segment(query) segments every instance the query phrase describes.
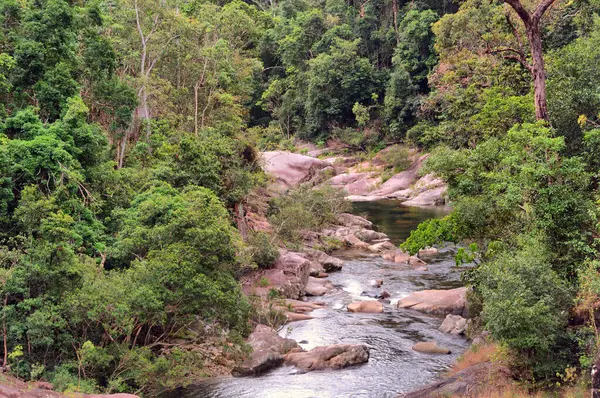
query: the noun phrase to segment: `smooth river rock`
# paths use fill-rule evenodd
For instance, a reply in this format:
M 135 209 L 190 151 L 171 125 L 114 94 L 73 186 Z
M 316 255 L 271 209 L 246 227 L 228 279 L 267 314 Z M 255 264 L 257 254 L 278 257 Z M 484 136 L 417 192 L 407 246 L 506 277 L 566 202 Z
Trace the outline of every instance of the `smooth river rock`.
M 372 222 L 362 217 L 348 213 L 343 213 L 338 216 L 338 223 L 343 226 L 348 227 L 359 227 L 367 229 L 372 229 Z
M 347 310 L 354 313 L 383 313 L 383 304 L 377 301 L 357 301 L 359 302 L 354 302 L 348 305 Z
M 316 309 L 320 309 L 325 308 L 325 305 L 317 303 L 305 301 L 298 300 L 286 299 L 285 302 L 286 307 L 293 310 L 294 312 L 301 313 L 311 312 Z
M 313 277 L 309 277 L 305 289 L 307 295 L 312 296 L 321 296 L 335 289 L 334 285 L 326 279 L 322 279 Z
M 425 266 L 428 264 L 426 263 L 418 257 L 416 256 L 410 256 L 408 259 L 408 264 L 412 266 Z
M 258 325 L 248 339 L 248 344 L 252 347 L 253 351 L 250 356 L 240 364 L 233 369 L 232 374 L 235 376 L 243 376 L 258 375 L 282 364 L 284 360 L 283 355 L 294 349 L 300 349 L 296 341 L 279 336 L 276 331 L 269 327 L 264 325 Z
M 369 358 L 369 351 L 366 345 L 359 344 L 355 345 L 351 344 L 339 344 L 337 345 L 317 347 L 309 351 L 299 352 L 291 352 L 285 355 L 285 363 L 306 371 L 329 369 L 338 369 L 367 362 Z
M 412 293 L 408 296 L 398 301 L 398 308 L 407 308 L 417 310 L 426 313 L 441 315 L 451 314 L 465 316 L 467 315 L 466 302 L 466 287 L 447 290 L 425 290 Z
M 422 249 L 418 251 L 418 257 L 421 258 L 433 258 L 439 255 L 439 251 L 437 248 L 433 247 L 427 247 L 429 248 Z
M 448 314 L 439 328 L 439 330 L 445 333 L 451 333 L 449 334 L 459 335 L 464 333 L 466 328 L 467 323 L 467 319 L 466 319 L 459 315 Z
M 396 249 L 395 245 L 391 243 L 392 242 L 386 240 L 382 242 L 376 243 L 368 247 L 368 250 L 372 252 L 378 253 L 391 251 Z
M 364 229 L 362 230 L 356 231 L 355 236 L 362 241 L 367 243 L 371 243 L 375 241 L 383 240 L 389 238 L 383 233 L 377 232 L 372 230 Z
M 312 261 L 321 265 L 323 269 L 326 273 L 332 272 L 339 271 L 343 268 L 344 262 L 343 260 L 331 256 L 322 251 L 313 249 L 305 249 L 304 253 L 307 258 Z
M 412 347 L 413 350 L 418 352 L 432 354 L 449 354 L 452 352 L 447 348 L 439 346 L 434 342 L 419 342 Z

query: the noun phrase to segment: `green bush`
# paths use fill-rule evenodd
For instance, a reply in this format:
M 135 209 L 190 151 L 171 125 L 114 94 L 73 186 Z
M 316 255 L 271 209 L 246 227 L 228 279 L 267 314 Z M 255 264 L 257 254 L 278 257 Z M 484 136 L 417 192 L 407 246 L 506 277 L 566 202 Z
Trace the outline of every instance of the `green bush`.
M 549 249 L 540 236 L 521 236 L 519 245 L 515 250 L 503 252 L 491 260 L 482 264 L 475 273 L 475 287 L 483 299 L 481 315 L 485 326 L 494 338 L 506 343 L 509 347 L 523 354 L 523 358 L 529 358 L 530 365 L 537 366 L 546 361 L 548 356 L 564 337 L 572 294 L 568 286 L 551 267 Z
M 401 249 L 408 252 L 412 255 L 416 254 L 420 249 L 449 241 L 458 241 L 455 231 L 456 231 L 456 227 L 452 214 L 441 219 L 431 219 L 421 223 L 416 230 L 411 231 L 410 236 L 400 246 Z
M 381 158 L 385 163 L 386 166 L 392 168 L 395 173 L 398 173 L 405 170 L 411 166 L 412 162 L 412 158 L 410 149 L 404 146 L 398 145 L 394 145 L 384 150 L 381 154 Z
M 259 268 L 269 268 L 272 266 L 279 256 L 279 249 L 273 244 L 269 235 L 264 232 L 255 232 L 250 234 L 247 242 L 249 247 L 252 260 Z
M 335 222 L 340 214 L 350 210 L 351 205 L 344 197 L 341 191 L 328 186 L 311 189 L 307 187 L 302 187 L 292 191 L 281 197 L 273 199 L 270 203 L 269 220 L 273 226 L 278 237 L 283 240 L 291 243 L 298 242 L 301 238 L 302 231 L 317 231 Z

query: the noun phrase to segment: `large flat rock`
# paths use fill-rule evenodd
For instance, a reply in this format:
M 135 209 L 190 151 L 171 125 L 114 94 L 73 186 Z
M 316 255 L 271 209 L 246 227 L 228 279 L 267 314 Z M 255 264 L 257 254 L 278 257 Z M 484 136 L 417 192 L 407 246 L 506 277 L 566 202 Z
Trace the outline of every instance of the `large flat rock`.
M 355 345 L 351 344 L 339 344 L 337 345 L 317 347 L 309 351 L 301 352 L 291 352 L 285 355 L 285 363 L 299 368 L 306 371 L 329 369 L 338 369 L 367 362 L 369 358 L 369 351 L 366 345 L 360 344 Z
M 313 157 L 284 151 L 269 151 L 261 153 L 261 164 L 265 172 L 273 177 L 276 181 L 276 186 L 286 189 L 295 187 L 317 175 L 319 170 L 332 167 L 329 163 Z
M 408 296 L 398 301 L 398 308 L 403 308 L 412 309 L 426 313 L 441 315 L 445 315 L 449 314 L 465 316 L 467 312 L 466 307 L 466 286 L 460 288 L 445 290 L 425 290 L 412 293 Z
M 376 190 L 370 193 L 370 196 L 383 196 L 383 197 L 391 195 L 395 192 L 409 188 L 414 183 L 418 180 L 418 174 L 423 162 L 427 157 L 427 155 L 423 155 L 407 169 L 393 176 L 385 182 Z

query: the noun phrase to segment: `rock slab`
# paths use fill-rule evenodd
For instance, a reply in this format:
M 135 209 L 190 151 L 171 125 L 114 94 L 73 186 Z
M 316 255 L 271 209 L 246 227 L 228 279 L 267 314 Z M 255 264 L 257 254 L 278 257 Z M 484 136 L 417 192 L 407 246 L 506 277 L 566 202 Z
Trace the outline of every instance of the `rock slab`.
M 261 153 L 261 158 L 262 166 L 265 172 L 275 178 L 277 187 L 287 189 L 295 187 L 317 175 L 319 170 L 332 167 L 329 163 L 316 158 L 299 154 L 283 151 L 270 151 Z
M 412 293 L 408 296 L 398 301 L 398 308 L 404 308 L 417 310 L 426 313 L 441 315 L 451 314 L 456 315 L 467 316 L 466 301 L 466 293 L 467 289 L 464 287 L 446 290 L 425 290 Z
M 412 347 L 413 350 L 418 352 L 432 354 L 449 354 L 452 352 L 447 348 L 439 346 L 434 342 L 419 342 Z
M 285 363 L 291 365 L 295 366 L 300 369 L 306 371 L 329 369 L 338 369 L 367 362 L 369 358 L 369 351 L 366 345 L 338 344 L 340 345 L 325 346 L 317 347 L 309 351 L 301 352 L 291 352 L 285 355 Z
M 358 313 L 383 313 L 383 304 L 377 301 L 360 301 L 349 304 L 347 308 L 349 312 Z
M 305 288 L 306 294 L 310 296 L 321 296 L 335 289 L 334 285 L 329 281 L 325 279 L 317 278 L 309 276 L 308 281 Z
M 284 355 L 295 349 L 300 349 L 296 341 L 279 336 L 276 331 L 269 327 L 264 325 L 258 325 L 248 339 L 248 344 L 252 347 L 253 351 L 251 355 L 234 369 L 232 373 L 235 376 L 248 376 L 261 374 L 271 369 L 281 365 L 284 361 Z

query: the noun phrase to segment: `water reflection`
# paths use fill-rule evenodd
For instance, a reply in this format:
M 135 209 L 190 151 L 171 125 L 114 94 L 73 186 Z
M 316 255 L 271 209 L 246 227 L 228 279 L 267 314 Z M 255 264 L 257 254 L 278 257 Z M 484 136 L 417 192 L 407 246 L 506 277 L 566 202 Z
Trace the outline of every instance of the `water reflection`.
M 448 214 L 450 209 L 446 207 L 426 207 L 420 208 L 403 206 L 397 201 L 378 201 L 374 202 L 353 202 L 353 213 L 365 216 L 371 221 L 378 230 L 387 234 L 393 243 L 399 244 L 405 240 L 410 235 L 410 231 L 414 229 L 423 221 L 433 218 L 440 218 Z

